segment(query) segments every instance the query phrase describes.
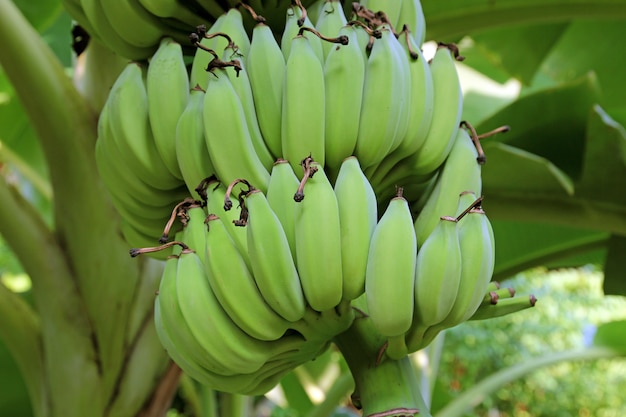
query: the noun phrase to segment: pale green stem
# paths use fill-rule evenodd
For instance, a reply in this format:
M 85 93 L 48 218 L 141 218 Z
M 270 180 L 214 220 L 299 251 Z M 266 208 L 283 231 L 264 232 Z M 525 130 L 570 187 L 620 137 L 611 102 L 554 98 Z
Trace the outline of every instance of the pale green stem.
M 12 166 L 48 201 L 52 200 L 53 194 L 52 189 L 49 182 L 37 172 L 18 155 L 10 149 L 0 140 L 0 163 L 5 163 Z
M 591 347 L 584 349 L 550 354 L 526 360 L 510 367 L 497 372 L 479 382 L 448 404 L 435 415 L 435 417 L 460 417 L 464 415 L 471 409 L 478 405 L 491 393 L 502 387 L 506 384 L 518 379 L 533 371 L 562 362 L 586 360 L 594 360 L 606 358 L 616 358 L 624 355 L 612 349 L 601 347 Z

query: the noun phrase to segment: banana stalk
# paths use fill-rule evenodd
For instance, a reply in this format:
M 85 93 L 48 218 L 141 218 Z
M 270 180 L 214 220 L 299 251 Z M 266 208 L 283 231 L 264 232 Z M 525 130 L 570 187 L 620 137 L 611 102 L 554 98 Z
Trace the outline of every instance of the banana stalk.
M 430 411 L 421 395 L 421 391 L 417 377 L 409 358 L 405 357 L 400 360 L 391 360 L 382 358 L 380 352 L 386 341 L 375 329 L 370 319 L 357 313 L 357 317 L 350 328 L 345 332 L 335 337 L 334 341 L 344 356 L 355 381 L 355 390 L 352 396 L 352 403 L 361 410 L 363 416 L 375 417 L 401 415 L 418 415 L 422 417 L 431 417 Z M 362 296 L 352 302 L 354 307 L 358 308 L 362 313 L 366 312 L 366 299 Z

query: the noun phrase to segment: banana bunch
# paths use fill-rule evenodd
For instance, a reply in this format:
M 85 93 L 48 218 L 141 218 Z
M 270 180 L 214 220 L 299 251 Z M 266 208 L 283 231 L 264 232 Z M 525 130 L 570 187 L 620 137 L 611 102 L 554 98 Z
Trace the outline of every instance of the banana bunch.
M 122 230 L 135 255 L 144 254 L 165 260 L 166 264 L 155 306 L 157 333 L 173 360 L 192 377 L 217 390 L 248 394 L 265 393 L 286 373 L 323 352 L 334 338 L 350 327 L 355 319 L 371 320 L 372 326 L 386 341 L 380 356 L 396 360 L 428 345 L 439 332 L 464 322 L 500 316 L 532 306 L 536 302 L 493 287 L 492 279 L 495 256 L 494 234 L 482 204 L 481 166 L 486 160 L 478 139 L 505 129 L 478 135 L 469 123 L 461 122 L 462 97 L 455 62 L 461 58 L 455 45 L 442 43 L 429 63 L 421 53 L 425 27 L 419 0 L 364 1 L 343 5 L 338 0 L 251 2 L 224 10 L 221 3 L 206 0 L 192 3 L 208 12 L 209 24 L 195 26 L 188 38 L 196 52 L 188 57 L 179 37 L 162 30 L 158 41 L 145 37 L 149 61 L 130 61 L 112 88 L 99 120 L 96 160 L 107 190 L 122 219 Z M 161 16 L 160 25 L 179 19 L 165 1 L 125 0 Z

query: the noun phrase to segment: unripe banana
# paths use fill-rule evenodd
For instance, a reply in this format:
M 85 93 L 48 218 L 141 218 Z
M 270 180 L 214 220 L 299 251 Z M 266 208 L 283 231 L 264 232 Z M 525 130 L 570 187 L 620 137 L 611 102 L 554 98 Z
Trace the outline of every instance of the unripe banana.
M 226 228 L 231 238 L 235 243 L 240 253 L 244 258 L 250 269 L 250 263 L 248 255 L 247 238 L 247 232 L 245 228 L 236 226 L 235 222 L 241 217 L 237 210 L 225 210 L 224 203 L 226 195 L 227 187 L 215 180 L 209 180 L 206 186 L 206 202 L 207 212 L 218 216 Z
M 417 319 L 422 326 L 433 326 L 443 321 L 450 312 L 456 299 L 461 275 L 461 256 L 458 232 L 458 225 L 456 218 L 443 216 L 431 234 L 419 249 L 416 261 L 415 286 L 415 306 Z
M 279 219 L 272 210 L 265 196 L 257 189 L 253 189 L 245 196 L 245 203 L 249 213 L 246 227 L 250 260 L 255 281 L 262 296 L 275 312 L 287 320 L 292 321 L 300 320 L 304 315 L 306 305 L 300 280 L 287 238 Z
M 171 174 L 156 149 L 149 122 L 148 113 L 148 100 L 145 83 L 146 67 L 138 63 L 133 62 L 128 64 L 118 77 L 111 90 L 104 106 L 109 116 L 100 123 L 109 123 L 111 133 L 108 137 L 115 143 L 121 154 L 120 164 L 125 164 L 133 168 L 137 176 L 144 182 L 158 189 L 165 190 L 176 188 L 182 184 L 181 180 Z
M 287 160 L 279 159 L 275 163 L 272 169 L 266 197 L 269 204 L 281 223 L 289 244 L 293 259 L 296 259 L 295 230 L 295 209 L 297 204 L 294 200 L 293 196 L 299 185 L 299 181 L 291 166 Z
M 205 138 L 213 166 L 219 179 L 223 182 L 228 184 L 239 178 L 245 178 L 262 190 L 266 192 L 269 179 L 269 172 L 255 152 L 242 104 L 228 77 L 222 69 L 218 69 L 209 79 L 206 91 L 203 112 L 204 116 Z M 233 70 L 231 67 L 226 70 Z
M 312 163 L 311 167 L 318 170 L 309 178 L 304 188 L 304 199 L 297 203 L 295 213 L 295 237 L 297 266 L 305 297 L 308 303 L 314 310 L 322 311 L 331 309 L 338 305 L 342 298 L 342 290 L 343 284 L 341 252 L 341 236 L 338 204 L 334 191 L 324 172 L 322 165 L 317 163 Z
M 490 304 L 481 305 L 479 309 L 468 319 L 471 320 L 481 320 L 499 317 L 527 309 L 535 306 L 537 300 L 534 295 L 530 295 L 528 298 L 522 297 L 516 297 L 504 299 L 502 301 L 498 301 L 496 305 Z
M 282 157 L 288 160 L 297 173 L 299 162 L 308 156 L 311 156 L 324 167 L 325 155 L 325 140 L 324 136 L 325 122 L 325 100 L 324 73 L 322 65 L 312 49 L 309 38 L 317 38 L 314 34 L 303 35 L 294 36 L 291 42 L 290 52 L 286 66 L 285 83 L 283 93 L 281 134 L 282 150 Z
M 189 277 L 177 277 L 178 269 L 179 255 L 172 255 L 166 260 L 159 287 L 159 291 L 155 300 L 155 323 L 160 341 L 178 365 L 195 378 L 201 381 L 206 371 L 226 376 L 236 374 L 236 370 L 230 369 L 225 361 L 220 360 L 217 351 L 207 351 L 200 345 L 183 316 L 177 294 L 177 280 L 189 279 Z
M 185 109 L 179 118 L 176 129 L 176 154 L 181 173 L 189 192 L 194 196 L 196 192 L 195 190 L 202 180 L 215 174 L 214 170 L 206 144 L 204 130 L 203 109 L 205 96 L 205 92 L 197 86 L 190 91 L 189 100 Z
M 189 100 L 189 81 L 185 62 L 183 56 L 181 45 L 170 38 L 164 38 L 150 61 L 147 72 L 146 85 L 148 100 L 148 111 L 155 144 L 158 152 L 171 174 L 179 179 L 183 178 L 176 154 L 176 127 L 180 116 L 185 109 Z
M 242 13 L 237 8 L 230 8 L 228 12 L 220 15 L 207 31 L 207 35 L 212 35 L 219 32 L 224 33 L 229 36 L 232 42 L 236 45 L 243 56 L 247 56 L 250 46 L 250 41 L 243 25 Z M 202 88 L 206 90 L 208 82 L 212 75 L 207 73 L 206 69 L 213 56 L 205 51 L 198 49 L 194 57 L 190 74 L 190 85 L 194 87 L 197 83 Z M 201 39 L 200 42 L 203 46 L 214 51 L 219 56 L 224 49 L 228 46 L 229 41 L 224 36 L 217 36 L 210 39 Z
M 254 27 L 250 49 L 246 62 L 255 105 L 256 113 L 263 138 L 271 152 L 276 157 L 282 155 L 281 135 L 281 124 L 282 106 L 285 69 L 285 60 L 279 45 L 276 41 L 270 27 L 263 23 L 259 23 Z
M 291 49 L 293 45 L 292 39 L 296 37 L 301 27 L 306 27 L 313 28 L 314 26 L 307 14 L 301 24 L 298 23 L 303 17 L 302 10 L 296 6 L 291 6 L 287 11 L 286 20 L 281 39 L 281 49 L 286 62 L 291 54 Z M 316 36 L 309 36 L 310 47 L 322 65 L 324 61 L 324 56 L 321 39 Z
M 361 111 L 359 122 L 359 132 L 356 147 L 356 154 L 362 167 L 366 168 L 381 162 L 394 144 L 396 132 L 403 113 L 400 105 L 404 101 L 399 98 L 406 95 L 409 86 L 402 83 L 405 78 L 404 69 L 393 44 L 397 40 L 389 28 L 383 27 L 381 31 L 383 37 L 375 40 L 369 57 L 366 64 Z
M 422 176 L 433 172 L 443 163 L 451 149 L 457 135 L 463 106 L 463 96 L 455 64 L 455 52 L 451 51 L 452 46 L 446 45 L 440 45 L 435 54 L 430 65 L 433 83 L 433 94 L 434 99 L 433 116 L 428 134 L 423 144 L 415 155 L 412 167 L 414 175 Z
M 414 40 L 411 33 L 406 30 L 400 34 L 399 40 L 405 52 L 409 56 L 410 90 L 410 117 L 405 135 L 401 140 L 397 148 L 380 163 L 371 177 L 373 182 L 380 183 L 384 182 L 389 173 L 393 171 L 401 160 L 414 154 L 423 144 L 429 131 L 432 118 L 434 101 L 433 92 L 433 84 L 429 64 L 422 54 L 418 44 Z
M 220 359 L 223 364 L 235 373 L 243 374 L 256 372 L 267 362 L 278 355 L 299 348 L 303 343 L 302 336 L 286 336 L 278 340 L 266 342 L 251 337 L 235 324 L 223 309 L 211 289 L 205 267 L 195 252 L 182 252 L 178 262 L 176 287 L 178 300 L 184 319 L 189 326 L 194 336 L 205 350 L 211 352 Z
M 402 189 L 398 189 L 398 195 L 391 200 L 385 212 L 377 224 L 371 239 L 367 262 L 365 289 L 369 315 L 376 330 L 381 334 L 388 337 L 402 336 L 408 331 L 412 323 L 414 311 L 414 302 L 417 244 L 414 232 L 410 226 L 413 222 L 408 203 L 402 196 Z
M 347 45 L 333 45 L 326 58 L 324 69 L 325 99 L 325 155 L 326 167 L 335 174 L 341 165 L 343 160 L 354 153 L 359 131 L 359 123 L 363 93 L 363 86 L 365 75 L 365 61 L 359 47 L 355 30 L 362 30 L 351 26 L 346 26 L 340 29 L 339 34 L 347 36 L 349 40 Z M 339 4 L 332 6 L 336 9 L 340 8 Z
M 477 161 L 478 153 L 466 129 L 459 128 L 457 132 L 453 147 L 439 175 L 434 187 L 415 221 L 415 231 L 419 245 L 423 244 L 439 222 L 439 218 L 442 213 L 456 213 L 459 202 L 459 196 L 462 192 L 470 191 L 479 196 L 482 190 L 481 171 L 481 166 Z
M 347 21 L 340 0 L 333 0 L 324 2 L 319 12 L 319 16 L 315 23 L 315 29 L 324 36 L 333 38 L 338 36 L 342 27 L 346 25 Z M 336 47 L 336 46 L 328 42 L 321 42 L 324 57 L 326 58 L 329 52 Z
M 204 263 L 206 258 L 206 241 L 207 227 L 205 220 L 207 217 L 207 213 L 204 207 L 201 207 L 200 202 L 197 202 L 184 209 L 185 224 L 180 240 L 196 253 Z
M 465 321 L 478 309 L 492 276 L 494 265 L 494 244 L 490 230 L 489 221 L 480 206 L 470 209 L 476 203 L 476 197 L 474 193 L 468 192 L 462 194 L 459 200 L 457 213 L 464 216 L 459 221 L 458 229 L 461 254 L 461 274 L 457 297 L 452 310 L 441 324 L 442 327 L 452 327 Z
M 376 196 L 370 184 L 361 169 L 357 157 L 351 156 L 344 160 L 338 174 L 334 189 L 338 204 L 341 234 L 341 249 L 343 281 L 343 299 L 350 300 L 357 298 L 365 291 L 365 279 L 370 241 L 378 220 Z
M 396 28 L 401 28 L 405 25 L 410 29 L 412 38 L 417 46 L 424 44 L 426 29 L 426 24 L 420 0 L 401 0 L 400 12 L 399 19 L 396 25 Z
M 240 100 L 243 109 L 251 140 L 255 151 L 259 159 L 269 171 L 275 159 L 269 150 L 265 142 L 259 127 L 254 100 L 247 69 L 237 51 L 230 46 L 224 50 L 225 60 L 238 59 L 240 63 L 241 69 L 236 72 L 232 71 L 227 71 L 226 73 L 230 80 L 232 85 Z
M 397 24 L 398 20 L 399 20 L 402 2 L 401 0 L 392 1 L 386 0 L 361 0 L 360 2 L 362 6 L 366 7 L 373 12 L 384 12 L 387 17 L 389 21 L 394 27 L 398 27 Z
M 254 338 L 267 341 L 279 339 L 287 330 L 289 323 L 275 313 L 265 301 L 256 285 L 255 280 L 243 257 L 230 237 L 222 221 L 217 216 L 210 214 L 207 219 L 208 232 L 206 236 L 206 266 L 209 283 L 216 297 L 225 311 L 230 317 L 241 329 Z

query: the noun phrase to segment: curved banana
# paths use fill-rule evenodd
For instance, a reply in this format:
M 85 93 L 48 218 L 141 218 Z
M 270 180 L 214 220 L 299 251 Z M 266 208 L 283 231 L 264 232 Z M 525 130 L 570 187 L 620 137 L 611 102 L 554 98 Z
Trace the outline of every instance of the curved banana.
M 325 109 L 325 164 L 331 172 L 335 173 L 339 170 L 343 160 L 354 153 L 359 132 L 359 123 L 365 75 L 365 61 L 359 46 L 356 33 L 359 29 L 353 26 L 343 26 L 338 33 L 349 38 L 348 45 L 334 45 L 327 55 L 324 67 Z M 336 9 L 340 9 L 339 4 L 329 3 Z
M 178 301 L 182 314 L 192 333 L 203 349 L 218 357 L 223 364 L 235 373 L 245 374 L 255 372 L 271 359 L 280 354 L 299 349 L 305 341 L 300 335 L 289 335 L 273 341 L 262 341 L 252 337 L 241 329 L 223 309 L 211 288 L 207 274 L 207 269 L 195 252 L 182 252 L 178 261 L 176 286 Z
M 255 282 L 262 296 L 275 312 L 288 321 L 298 321 L 304 316 L 306 305 L 300 280 L 286 234 L 277 215 L 273 212 L 265 196 L 257 189 L 252 189 L 245 197 L 245 202 L 249 215 L 246 225 L 249 255 Z
M 401 160 L 414 154 L 422 146 L 430 128 L 432 118 L 434 101 L 433 92 L 433 83 L 429 65 L 409 31 L 406 30 L 400 34 L 399 40 L 405 52 L 409 57 L 410 89 L 410 116 L 405 135 L 400 140 L 398 147 L 379 164 L 371 176 L 373 182 L 382 183 L 386 178 L 396 167 Z
M 242 104 L 224 69 L 217 69 L 209 79 L 206 91 L 203 110 L 204 118 L 205 138 L 213 166 L 218 177 L 222 182 L 228 184 L 239 178 L 245 178 L 262 190 L 266 192 L 269 179 L 269 172 L 255 152 Z M 231 67 L 225 70 L 233 70 Z
M 236 226 L 235 222 L 240 219 L 240 214 L 234 210 L 225 210 L 224 204 L 227 188 L 223 184 L 216 180 L 209 180 L 206 185 L 206 205 L 208 213 L 216 215 L 222 219 L 222 222 L 226 228 L 231 238 L 235 243 L 240 253 L 244 258 L 250 268 L 250 263 L 248 255 L 247 238 L 247 231 L 242 227 Z
M 300 21 L 303 17 L 302 10 L 298 7 L 293 5 L 286 11 L 286 20 L 281 39 L 281 48 L 285 61 L 288 61 L 293 43 L 292 41 L 298 34 L 300 27 L 306 27 L 313 28 L 314 26 L 307 13 L 300 25 Z M 316 36 L 309 36 L 309 40 L 311 48 L 321 64 L 324 62 L 324 56 L 321 39 Z
M 225 49 L 224 54 L 226 60 L 238 59 L 240 63 L 241 69 L 236 72 L 232 71 L 225 71 L 241 102 L 254 150 L 266 169 L 270 170 L 275 159 L 269 150 L 265 142 L 259 127 L 253 95 L 247 69 L 237 51 L 230 46 Z
M 398 28 L 397 23 L 399 19 L 401 10 L 402 0 L 393 1 L 385 0 L 361 0 L 360 2 L 362 6 L 366 7 L 373 12 L 384 12 L 387 18 L 394 28 Z
M 239 52 L 245 57 L 249 53 L 250 41 L 243 25 L 243 18 L 241 12 L 236 8 L 230 8 L 227 13 L 222 13 L 207 31 L 207 35 L 212 35 L 219 32 L 225 33 L 238 48 Z M 213 76 L 206 71 L 210 61 L 214 58 L 212 55 L 198 48 L 194 56 L 190 73 L 190 86 L 198 85 L 205 90 L 207 89 L 208 80 Z M 214 51 L 219 57 L 229 44 L 228 39 L 222 36 L 216 36 L 209 39 L 204 38 L 200 40 L 200 44 L 205 47 Z
M 353 156 L 344 159 L 335 182 L 334 189 L 338 204 L 341 236 L 341 250 L 343 282 L 343 300 L 351 300 L 357 298 L 365 291 L 365 279 L 371 238 L 376 226 L 378 217 L 376 196 L 370 184 L 361 169 L 357 158 Z
M 110 133 L 108 137 L 115 143 L 121 154 L 120 165 L 125 164 L 131 167 L 142 181 L 158 189 L 166 190 L 176 188 L 182 185 L 182 181 L 171 174 L 156 149 L 148 118 L 148 100 L 145 83 L 146 67 L 138 63 L 131 62 L 124 69 L 115 82 L 110 92 L 104 107 L 107 108 L 108 118 L 99 120 L 99 124 L 106 123 L 110 126 Z
M 282 155 L 281 132 L 281 122 L 284 78 L 285 72 L 285 60 L 279 45 L 276 40 L 270 27 L 263 23 L 259 23 L 253 28 L 250 50 L 246 59 L 246 66 L 252 91 L 259 126 L 264 140 L 271 153 L 277 158 Z
M 402 196 L 402 188 L 390 202 L 386 210 L 376 226 L 372 236 L 367 261 L 367 266 L 365 284 L 365 291 L 369 315 L 376 330 L 384 336 L 391 337 L 402 336 L 408 331 L 413 321 L 417 244 L 415 235 L 411 227 L 413 221 L 408 203 Z
M 224 310 L 237 326 L 253 338 L 266 341 L 276 340 L 280 338 L 289 327 L 289 322 L 280 316 L 267 304 L 255 282 L 255 278 L 228 233 L 221 219 L 210 213 L 207 219 L 208 231 L 206 235 L 206 265 L 208 280 L 212 290 Z
M 412 38 L 417 46 L 421 45 L 425 42 L 426 24 L 422 7 L 420 0 L 401 0 L 400 13 L 398 21 L 395 27 L 399 29 L 406 25 L 410 29 Z
M 195 195 L 197 186 L 205 179 L 215 174 L 213 166 L 205 140 L 203 112 L 205 92 L 197 86 L 190 91 L 189 100 L 183 112 L 180 116 L 177 123 L 175 139 L 176 153 L 178 164 L 180 168 L 182 176 L 189 191 L 193 195 Z
M 179 239 L 199 256 L 203 263 L 206 263 L 206 257 L 207 253 L 206 248 L 206 244 L 208 228 L 205 222 L 207 215 L 205 208 L 201 206 L 200 202 L 196 202 L 192 204 L 184 210 L 185 222 L 183 230 Z
M 102 10 L 109 21 L 113 29 L 124 39 L 129 43 L 139 47 L 151 47 L 158 44 L 160 39 L 164 34 L 166 27 L 154 16 L 149 13 L 135 0 L 126 0 L 118 2 L 102 2 Z
M 304 189 L 304 197 L 297 203 L 295 213 L 295 237 L 297 266 L 305 297 L 308 303 L 314 310 L 321 311 L 332 309 L 339 304 L 342 298 L 343 279 L 342 272 L 341 245 L 341 233 L 337 198 L 321 164 L 313 162 L 305 172 L 305 177 L 308 177 Z M 306 176 L 311 169 L 316 169 L 313 176 Z
M 476 197 L 474 193 L 468 192 L 462 194 L 459 200 L 458 212 L 464 217 L 459 220 L 458 230 L 461 254 L 461 274 L 457 296 L 453 308 L 445 319 L 440 325 L 444 327 L 452 327 L 465 321 L 474 314 L 480 305 L 492 276 L 494 265 L 494 243 L 489 222 L 484 212 L 480 206 L 470 209 L 476 203 Z
M 176 127 L 180 116 L 185 109 L 189 100 L 189 81 L 182 51 L 181 45 L 170 38 L 163 38 L 157 50 L 151 59 L 147 70 L 146 85 L 148 100 L 148 114 L 155 144 L 158 152 L 170 173 L 175 177 L 182 179 L 182 174 L 178 162 L 176 152 Z
M 279 159 L 275 163 L 272 169 L 266 197 L 270 206 L 280 221 L 288 241 L 293 259 L 296 259 L 295 232 L 295 213 L 296 203 L 293 196 L 299 185 L 299 180 L 288 161 L 283 159 Z
M 461 275 L 461 256 L 458 232 L 458 224 L 456 218 L 443 216 L 431 234 L 421 246 L 417 254 L 415 280 L 415 310 L 417 321 L 423 326 L 432 326 L 442 322 L 451 311 L 456 299 Z
M 440 44 L 430 64 L 433 83 L 433 116 L 428 134 L 424 142 L 415 155 L 411 168 L 414 175 L 419 176 L 427 175 L 434 171 L 443 163 L 451 149 L 459 128 L 463 104 L 463 98 L 460 84 L 455 64 L 455 52 L 449 48 L 453 48 L 456 52 L 456 47 L 445 44 Z
M 282 151 L 282 157 L 290 162 L 293 168 L 297 172 L 299 162 L 308 156 L 312 157 L 324 167 L 325 157 L 325 101 L 324 70 L 311 45 L 309 38 L 318 38 L 314 34 L 303 35 L 294 36 L 291 42 L 290 52 L 286 65 L 285 81 L 283 94 L 281 135 Z
M 401 106 L 405 104 L 403 99 L 407 94 L 408 85 L 404 84 L 406 72 L 402 67 L 403 63 L 399 58 L 394 43 L 398 42 L 391 30 L 387 27 L 381 27 L 382 37 L 374 41 L 371 52 L 366 64 L 358 137 L 355 150 L 355 154 L 364 169 L 379 163 L 384 159 L 396 141 L 396 134 L 403 115 L 406 111 Z
M 434 187 L 415 221 L 415 232 L 420 246 L 425 241 L 439 222 L 439 217 L 446 213 L 456 213 L 460 194 L 465 191 L 470 191 L 477 195 L 481 195 L 482 190 L 481 171 L 481 166 L 477 161 L 478 153 L 466 129 L 461 128 L 457 130 L 455 141 L 451 151 L 445 162 Z
M 315 29 L 324 36 L 333 38 L 338 36 L 342 27 L 346 25 L 347 21 L 343 8 L 339 0 L 331 0 L 323 3 L 319 11 L 319 15 L 315 23 Z M 329 42 L 322 42 L 321 44 L 324 57 L 326 58 L 329 52 L 337 46 Z

